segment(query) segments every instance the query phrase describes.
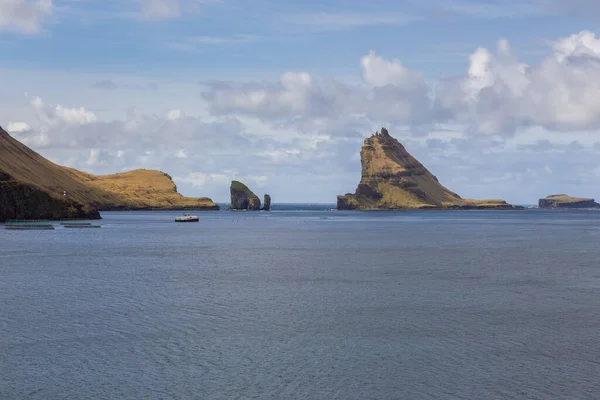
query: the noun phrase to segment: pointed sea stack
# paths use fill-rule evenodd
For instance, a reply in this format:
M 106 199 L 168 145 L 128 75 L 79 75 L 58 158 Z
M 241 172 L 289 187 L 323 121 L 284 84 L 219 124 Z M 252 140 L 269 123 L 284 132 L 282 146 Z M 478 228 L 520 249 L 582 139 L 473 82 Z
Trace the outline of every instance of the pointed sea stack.
M 388 134 L 387 129 L 383 128 L 365 140 L 361 150 L 362 177 L 355 193 L 337 197 L 337 209 L 341 210 L 412 209 L 520 209 L 501 200 L 480 200 L 464 199 L 440 184 L 437 178 L 432 174 L 417 160 L 408 153 L 402 144 Z

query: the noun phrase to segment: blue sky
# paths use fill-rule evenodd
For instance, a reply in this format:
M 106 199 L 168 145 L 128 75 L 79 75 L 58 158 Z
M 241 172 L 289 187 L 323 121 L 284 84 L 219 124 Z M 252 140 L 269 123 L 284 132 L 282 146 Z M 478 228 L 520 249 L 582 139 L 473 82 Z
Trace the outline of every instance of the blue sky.
M 165 6 L 149 16 L 144 14 L 142 1 L 118 1 L 54 0 L 52 14 L 40 17 L 37 33 L 25 35 L 17 28 L 4 29 L 2 43 L 2 63 L 14 67 L 25 66 L 95 72 L 146 74 L 162 77 L 176 71 L 189 75 L 205 70 L 212 75 L 222 71 L 235 77 L 285 71 L 297 68 L 311 72 L 353 75 L 357 59 L 370 49 L 375 49 L 384 56 L 401 58 L 406 66 L 421 70 L 434 77 L 440 74 L 455 74 L 463 72 L 468 54 L 478 47 L 491 47 L 500 37 L 508 39 L 524 58 L 535 59 L 545 41 L 586 29 L 593 29 L 598 21 L 597 17 L 583 18 L 586 14 L 566 15 L 551 2 L 485 1 L 314 1 L 291 2 L 223 0 L 205 1 L 183 0 L 176 1 L 156 0 Z M 8 3 L 36 3 L 28 0 L 4 0 Z
M 227 200 L 229 180 L 237 178 L 273 195 L 274 201 L 335 202 L 335 195 L 353 191 L 361 174 L 358 154 L 363 138 L 384 125 L 447 186 L 465 197 L 502 197 L 516 203 L 531 203 L 553 191 L 600 197 L 598 154 L 600 147 L 600 86 L 600 41 L 594 36 L 598 29 L 600 4 L 589 0 L 474 1 L 470 0 L 395 1 L 385 0 L 359 1 L 187 0 L 0 0 L 0 78 L 2 82 L 0 124 L 25 143 L 57 162 L 96 173 L 109 173 L 138 167 L 163 169 L 172 175 L 185 195 L 208 195 L 219 201 Z

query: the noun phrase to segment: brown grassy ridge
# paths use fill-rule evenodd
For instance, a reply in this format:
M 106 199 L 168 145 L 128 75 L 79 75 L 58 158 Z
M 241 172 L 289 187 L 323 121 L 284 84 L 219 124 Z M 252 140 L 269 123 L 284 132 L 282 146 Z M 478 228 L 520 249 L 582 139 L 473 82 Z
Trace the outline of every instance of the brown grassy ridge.
M 121 173 L 99 176 L 55 164 L 10 136 L 7 132 L 0 128 L 0 170 L 11 176 L 13 180 L 47 191 L 55 198 L 63 198 L 63 191 L 67 192 L 67 199 L 104 210 L 169 209 L 181 209 L 214 210 L 219 208 L 209 197 L 195 198 L 186 197 L 177 192 L 176 186 L 169 175 L 161 171 L 140 169 Z

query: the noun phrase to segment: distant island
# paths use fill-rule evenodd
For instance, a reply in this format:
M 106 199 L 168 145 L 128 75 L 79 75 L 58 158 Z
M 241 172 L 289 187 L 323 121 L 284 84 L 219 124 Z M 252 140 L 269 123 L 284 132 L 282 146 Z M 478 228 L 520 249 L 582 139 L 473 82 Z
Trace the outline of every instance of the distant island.
M 193 198 L 185 197 L 178 193 L 176 186 L 169 175 L 161 171 L 140 169 L 111 175 L 98 176 L 66 167 L 56 165 L 10 136 L 5 130 L 0 127 L 0 221 L 11 219 L 69 219 L 73 218 L 100 219 L 99 210 L 148 210 L 152 209 L 175 210 L 193 209 L 198 210 L 218 210 L 219 206 L 209 198 Z
M 582 198 L 569 196 L 565 194 L 557 194 L 555 195 L 550 195 L 543 199 L 539 199 L 538 204 L 539 208 L 599 208 L 600 204 L 596 202 L 593 198 Z
M 421 163 L 408 153 L 402 144 L 388 134 L 388 130 L 382 127 L 381 132 L 377 132 L 365 140 L 360 153 L 361 157 L 362 171 L 361 179 L 354 194 L 349 194 L 337 196 L 337 210 L 379 210 L 402 209 L 523 209 L 520 207 L 511 205 L 503 200 L 482 200 L 464 199 L 440 184 L 437 178 L 426 169 Z
M 261 209 L 261 204 L 260 200 L 246 185 L 241 182 L 235 180 L 231 182 L 230 189 L 230 210 L 248 210 L 253 211 L 262 210 L 269 211 L 271 204 L 271 197 L 267 194 L 264 195 L 264 205 Z

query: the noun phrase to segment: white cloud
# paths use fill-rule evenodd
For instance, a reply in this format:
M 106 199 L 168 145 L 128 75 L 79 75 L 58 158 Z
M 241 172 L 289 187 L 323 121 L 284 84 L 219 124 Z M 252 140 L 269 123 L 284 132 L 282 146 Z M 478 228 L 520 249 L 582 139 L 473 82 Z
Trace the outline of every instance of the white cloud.
M 441 82 L 434 87 L 428 86 L 421 73 L 408 69 L 397 59 L 388 60 L 371 51 L 360 59 L 360 69 L 363 85 L 353 86 L 338 81 L 318 79 L 305 72 L 287 72 L 276 82 L 234 83 L 213 83 L 205 96 L 214 115 L 238 114 L 255 116 L 264 120 L 294 120 L 298 123 L 303 119 L 350 117 L 363 115 L 369 120 L 390 123 L 408 123 L 414 125 L 447 122 L 463 124 L 470 132 L 495 135 L 514 133 L 518 127 L 541 126 L 552 130 L 565 131 L 600 128 L 600 41 L 592 32 L 584 31 L 552 43 L 551 53 L 532 66 L 519 61 L 506 40 L 499 41 L 495 52 L 480 47 L 470 57 L 470 63 L 466 76 Z
M 289 118 L 335 118 L 341 115 L 350 118 L 365 114 L 377 120 L 400 121 L 407 122 L 423 120 L 430 114 L 431 101 L 427 94 L 429 90 L 421 74 L 408 70 L 397 60 L 388 61 L 371 52 L 360 60 L 361 72 L 364 83 L 361 87 L 348 85 L 335 80 L 317 80 L 305 72 L 285 72 L 276 83 L 264 82 L 240 84 L 228 83 L 216 83 L 211 85 L 208 92 L 204 95 L 215 115 L 231 113 L 256 116 L 266 119 Z
M 56 105 L 55 108 L 56 117 L 67 124 L 85 124 L 95 122 L 97 119 L 96 115 L 92 112 L 87 110 L 83 107 L 75 108 L 67 108 L 60 105 Z
M 187 176 L 183 177 L 174 177 L 174 181 L 179 182 L 188 183 L 193 186 L 198 187 L 203 187 L 210 183 L 215 183 L 215 182 L 224 184 L 228 183 L 231 179 L 231 177 L 224 174 L 220 174 L 197 172 L 190 172 Z
M 83 107 L 75 108 L 68 108 L 61 105 L 47 106 L 39 96 L 35 96 L 30 101 L 37 113 L 39 118 L 45 123 L 49 125 L 61 124 L 72 125 L 82 125 L 92 123 L 97 121 L 96 115 Z
M 600 41 L 592 32 L 584 31 L 553 43 L 552 54 L 542 59 L 536 66 L 520 63 L 505 40 L 499 41 L 495 55 L 486 49 L 478 49 L 471 57 L 468 77 L 444 83 L 437 89 L 436 104 L 442 118 L 454 119 L 468 125 L 472 131 L 487 134 L 511 134 L 520 126 L 540 126 L 550 129 L 568 132 L 574 130 L 592 129 L 600 126 Z
M 174 120 L 182 118 L 183 114 L 181 110 L 179 109 L 173 109 L 168 111 L 166 116 L 168 120 Z
M 403 87 L 415 85 L 421 85 L 423 78 L 421 74 L 409 70 L 402 65 L 400 61 L 395 59 L 390 61 L 376 55 L 374 51 L 370 51 L 367 55 L 363 56 L 360 61 L 361 67 L 361 74 L 364 82 L 371 87 L 381 87 L 389 85 Z
M 98 164 L 99 163 L 99 159 L 100 151 L 97 149 L 90 149 L 89 154 L 89 156 L 86 162 L 87 165 L 90 166 L 94 166 Z
M 329 115 L 334 111 L 341 111 L 347 98 L 339 101 L 342 97 L 340 92 L 345 90 L 344 86 L 333 81 L 327 86 L 320 86 L 307 72 L 289 72 L 282 74 L 278 82 L 274 83 L 267 82 L 242 84 L 226 83 L 213 83 L 204 97 L 209 101 L 212 111 L 216 114 L 226 114 L 231 112 L 249 115 L 257 115 L 271 118 L 276 117 L 290 117 L 324 115 Z
M 578 33 L 558 40 L 554 44 L 555 57 L 560 62 L 568 61 L 569 58 L 584 57 L 591 57 L 592 59 L 596 59 L 600 58 L 600 40 L 596 38 L 595 33 L 588 31 L 582 31 Z
M 31 126 L 25 122 L 9 122 L 9 123 L 6 130 L 10 133 L 22 133 L 27 132 L 31 130 Z
M 31 34 L 38 33 L 41 29 L 41 25 L 44 19 L 52 15 L 53 11 L 53 5 L 52 0 L 0 0 L 0 30 L 2 30 L 24 34 Z

